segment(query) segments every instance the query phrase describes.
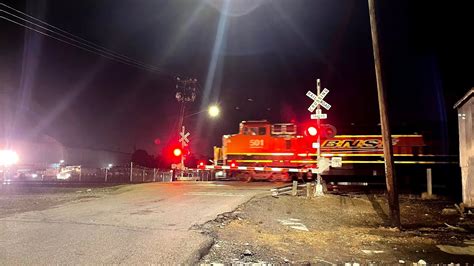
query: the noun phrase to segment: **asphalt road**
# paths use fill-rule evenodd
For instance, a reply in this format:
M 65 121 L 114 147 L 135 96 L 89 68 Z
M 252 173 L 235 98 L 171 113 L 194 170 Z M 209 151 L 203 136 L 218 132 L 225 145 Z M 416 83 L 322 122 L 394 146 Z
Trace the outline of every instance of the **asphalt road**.
M 212 243 L 210 237 L 190 228 L 194 225 L 202 224 L 215 218 L 218 214 L 231 211 L 258 193 L 268 193 L 273 184 L 265 183 L 218 183 L 214 182 L 192 183 L 152 183 L 128 186 L 104 197 L 83 202 L 72 202 L 41 211 L 33 211 L 12 215 L 0 219 L 0 265 L 49 264 L 154 264 L 160 263 L 171 264 L 196 262 L 200 252 Z

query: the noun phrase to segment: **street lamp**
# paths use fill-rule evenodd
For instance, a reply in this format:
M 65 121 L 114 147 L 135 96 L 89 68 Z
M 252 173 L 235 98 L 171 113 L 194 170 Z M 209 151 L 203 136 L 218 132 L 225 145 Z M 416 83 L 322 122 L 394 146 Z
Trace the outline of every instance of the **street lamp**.
M 219 106 L 215 105 L 211 105 L 208 109 L 208 113 L 210 117 L 217 117 L 220 113 L 220 111 Z
M 193 113 L 189 114 L 184 116 L 184 118 L 188 118 L 202 113 L 207 111 L 209 116 L 212 118 L 218 117 L 220 113 L 220 109 L 218 105 L 212 105 L 207 108 L 208 109 L 203 110 Z
M 182 128 L 182 132 L 180 133 L 181 139 L 180 138 L 181 145 L 181 149 L 176 147 L 173 151 L 173 155 L 176 157 L 181 157 L 181 166 L 183 170 L 184 168 L 184 164 L 185 156 L 186 156 L 183 152 L 185 146 L 189 145 L 188 142 L 187 137 L 190 133 L 186 133 L 185 131 L 184 122 L 185 118 L 191 117 L 207 111 L 209 116 L 209 117 L 214 118 L 218 117 L 220 112 L 219 106 L 215 104 L 208 107 L 206 111 L 206 109 L 187 115 L 184 115 L 184 109 L 182 110 L 181 117 L 181 121 L 180 123 Z

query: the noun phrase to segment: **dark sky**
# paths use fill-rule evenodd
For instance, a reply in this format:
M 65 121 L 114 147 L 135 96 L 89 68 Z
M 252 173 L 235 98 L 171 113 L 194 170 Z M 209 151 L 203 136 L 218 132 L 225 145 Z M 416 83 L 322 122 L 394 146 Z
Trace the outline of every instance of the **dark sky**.
M 11 134 L 16 137 L 30 137 L 39 134 L 51 135 L 66 145 L 125 151 L 131 151 L 134 147 L 147 149 L 151 153 L 159 152 L 176 129 L 178 107 L 175 97 L 175 76 L 198 78 L 200 86 L 199 100 L 187 107 L 188 114 L 200 111 L 207 103 L 218 102 L 223 109 L 220 119 L 211 120 L 203 114 L 190 117 L 184 122 L 191 131 L 193 148 L 197 153 L 212 154 L 212 145 L 220 145 L 222 135 L 237 132 L 241 120 L 269 119 L 274 122 L 309 121 L 307 108 L 312 102 L 304 95 L 308 89 L 315 90 L 315 78 L 321 78 L 323 86 L 331 90 L 326 100 L 334 106 L 328 113 L 328 123 L 336 125 L 340 133 L 377 133 L 378 112 L 367 1 L 301 0 L 231 1 L 228 11 L 224 11 L 225 0 L 195 1 L 174 0 L 68 1 L 51 0 L 46 1 L 2 1 L 7 4 L 64 30 L 119 53 L 161 69 L 167 74 L 158 74 L 131 67 L 40 35 L 0 18 L 0 89 L 8 100 L 12 112 L 28 122 L 18 122 Z M 452 106 L 474 83 L 474 46 L 471 39 L 473 25 L 468 1 L 454 3 L 426 1 L 379 1 L 378 12 L 385 86 L 389 97 L 389 110 L 392 120 L 393 133 L 430 132 L 444 141 L 444 147 L 456 136 L 456 114 Z M 161 147 L 154 144 L 155 138 L 161 139 Z M 209 72 L 215 74 L 208 80 Z

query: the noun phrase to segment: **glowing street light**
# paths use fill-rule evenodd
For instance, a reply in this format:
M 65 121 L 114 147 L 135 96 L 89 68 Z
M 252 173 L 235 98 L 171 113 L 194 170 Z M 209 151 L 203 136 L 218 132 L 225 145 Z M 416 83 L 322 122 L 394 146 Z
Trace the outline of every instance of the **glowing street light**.
M 210 117 L 216 117 L 220 114 L 220 110 L 218 106 L 217 105 L 213 105 L 208 108 L 208 113 Z
M 186 115 L 182 118 L 189 118 L 207 111 L 209 116 L 212 118 L 213 118 L 217 117 L 220 113 L 220 109 L 218 105 L 212 105 L 205 109 L 204 109 L 200 111 Z

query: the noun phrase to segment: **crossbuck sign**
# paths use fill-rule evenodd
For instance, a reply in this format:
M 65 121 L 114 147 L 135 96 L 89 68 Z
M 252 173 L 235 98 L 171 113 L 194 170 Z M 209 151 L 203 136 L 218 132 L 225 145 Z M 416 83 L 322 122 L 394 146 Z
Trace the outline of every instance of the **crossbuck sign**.
M 182 130 L 180 133 L 180 137 L 179 142 L 181 142 L 183 146 L 184 147 L 188 145 L 189 141 L 188 137 L 190 134 L 189 132 L 185 133 L 185 128 L 183 125 Z
M 308 91 L 306 95 L 314 101 L 308 109 L 311 113 L 312 112 L 316 109 L 319 104 L 327 110 L 331 109 L 331 105 L 324 101 L 324 97 L 329 93 L 329 90 L 325 88 L 319 95 L 317 95 L 310 91 Z

